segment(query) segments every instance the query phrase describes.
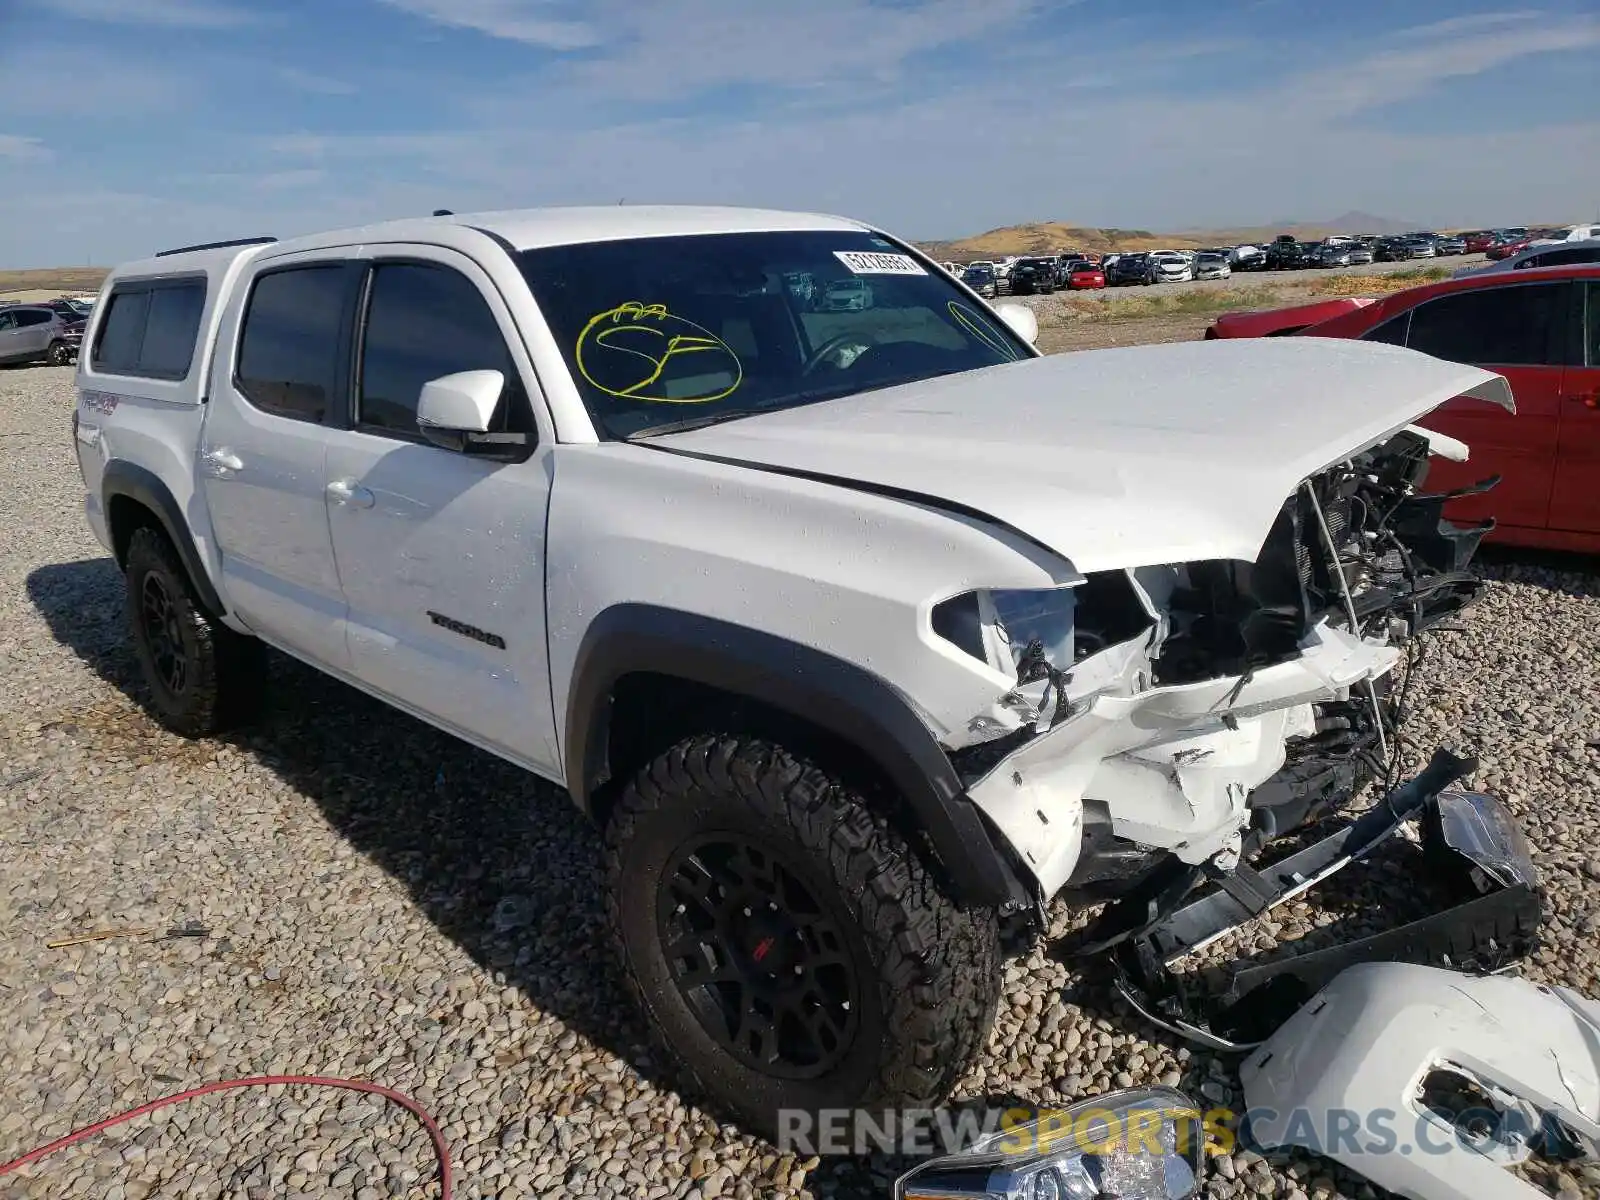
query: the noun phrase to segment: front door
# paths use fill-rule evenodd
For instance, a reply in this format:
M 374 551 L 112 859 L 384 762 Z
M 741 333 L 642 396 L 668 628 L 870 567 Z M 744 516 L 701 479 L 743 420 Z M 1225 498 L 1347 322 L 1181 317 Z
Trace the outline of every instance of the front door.
M 241 315 L 232 311 L 218 335 L 225 346 L 239 327 L 236 371 L 230 375 L 231 355 L 217 354 L 197 463 L 218 548 L 226 594 L 243 619 L 264 637 L 336 670 L 348 669 L 344 601 L 333 556 L 324 491 L 328 428 L 323 422 L 344 403 L 346 331 L 357 265 L 327 260 L 267 266 L 240 290 L 248 295 Z
M 551 474 L 549 438 L 540 445 L 529 398 L 534 376 L 509 315 L 486 275 L 464 255 L 434 247 L 389 248 L 371 266 L 349 429 L 332 434 L 325 469 L 333 546 L 347 607 L 352 673 L 371 688 L 552 778 L 560 776 L 548 668 L 544 599 L 544 533 Z M 500 370 L 507 379 L 497 431 L 525 433 L 529 444 L 519 461 L 499 461 L 437 447 L 419 436 L 415 418 L 421 386 L 430 378 L 476 369 Z
M 1600 535 L 1600 280 L 1584 283 L 1583 339 L 1564 375 L 1559 441 L 1550 519 L 1551 528 Z
M 1462 465 L 1435 457 L 1425 486 L 1435 492 L 1468 486 L 1498 473 L 1502 482 L 1488 493 L 1460 498 L 1445 508 L 1448 518 L 1470 524 L 1491 516 L 1501 525 L 1543 529 L 1549 520 L 1562 400 L 1569 287 L 1567 282 L 1494 286 L 1448 292 L 1412 310 L 1406 346 L 1451 361 L 1481 366 L 1504 376 L 1512 386 L 1516 414 L 1480 400 L 1454 398 L 1418 423 L 1466 442 L 1470 448 L 1470 461 Z

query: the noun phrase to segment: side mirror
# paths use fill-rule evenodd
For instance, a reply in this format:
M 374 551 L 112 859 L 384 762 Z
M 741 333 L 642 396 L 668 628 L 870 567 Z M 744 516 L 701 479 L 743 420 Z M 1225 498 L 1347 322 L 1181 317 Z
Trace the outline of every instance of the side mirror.
M 1037 342 L 1039 330 L 1036 316 L 1032 308 L 1026 305 L 1013 302 L 996 304 L 996 313 L 1016 334 L 1032 346 Z
M 489 429 L 505 389 L 506 377 L 499 370 L 472 370 L 439 377 L 424 383 L 418 400 L 417 423 L 420 432 L 431 443 L 456 452 L 502 454 L 507 450 L 526 445 L 527 437 L 521 433 L 490 433 Z

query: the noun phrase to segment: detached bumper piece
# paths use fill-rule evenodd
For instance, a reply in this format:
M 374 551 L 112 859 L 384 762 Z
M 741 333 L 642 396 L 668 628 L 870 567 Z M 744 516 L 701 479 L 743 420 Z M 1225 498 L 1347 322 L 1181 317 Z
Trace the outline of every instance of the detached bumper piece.
M 1202 870 L 1170 864 L 1122 901 L 1109 907 L 1083 932 L 1077 953 L 1113 953 L 1120 992 L 1146 1019 L 1198 1044 L 1225 1051 L 1251 1050 L 1347 967 L 1377 960 L 1495 970 L 1534 951 L 1544 908 L 1537 873 L 1522 834 L 1505 805 L 1490 795 L 1450 789 L 1476 765 L 1440 749 L 1420 775 L 1395 788 L 1385 800 L 1321 840 L 1258 872 L 1242 863 L 1232 872 L 1214 874 L 1218 887 L 1198 899 L 1183 904 Z M 1421 824 L 1423 858 L 1459 903 L 1424 918 L 1347 943 L 1255 963 L 1235 963 L 1226 970 L 1221 986 L 1201 990 L 1172 966 L 1364 859 L 1413 821 Z
M 1549 1195 L 1588 1194 L 1579 1172 L 1600 1160 L 1600 1004 L 1577 993 L 1507 976 L 1485 977 L 1398 963 L 1372 963 L 1352 968 L 1332 982 L 1241 1065 L 1249 1119 L 1248 1140 L 1258 1148 L 1296 1146 L 1325 1154 L 1393 1193 L 1416 1200 L 1542 1200 Z

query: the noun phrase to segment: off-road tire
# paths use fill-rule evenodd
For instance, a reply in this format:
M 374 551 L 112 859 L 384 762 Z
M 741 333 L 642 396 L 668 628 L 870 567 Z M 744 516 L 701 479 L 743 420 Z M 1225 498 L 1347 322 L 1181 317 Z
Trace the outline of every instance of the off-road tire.
M 260 642 L 229 629 L 199 600 L 188 574 L 167 536 L 152 527 L 141 527 L 131 535 L 125 559 L 127 613 L 136 654 L 147 687 L 149 710 L 162 725 L 187 738 L 213 735 L 248 718 L 256 709 L 264 684 L 264 652 Z M 174 690 L 157 665 L 157 637 L 151 629 L 144 602 L 147 587 L 160 587 L 172 603 L 172 629 L 186 659 L 183 686 Z
M 995 912 L 983 909 L 962 910 L 944 894 L 909 845 L 854 793 L 815 765 L 769 742 L 729 736 L 701 736 L 681 742 L 637 773 L 620 798 L 607 827 L 608 909 L 616 945 L 629 985 L 659 1050 L 683 1087 L 744 1128 L 773 1139 L 781 1110 L 918 1108 L 940 1103 L 967 1069 L 989 1035 L 1003 979 Z M 673 978 L 657 928 L 662 878 L 679 848 L 712 831 L 740 831 L 775 846 L 822 905 L 835 908 L 852 946 L 863 999 L 857 1033 L 837 1068 L 817 1078 L 798 1080 L 755 1071 L 707 1033 Z

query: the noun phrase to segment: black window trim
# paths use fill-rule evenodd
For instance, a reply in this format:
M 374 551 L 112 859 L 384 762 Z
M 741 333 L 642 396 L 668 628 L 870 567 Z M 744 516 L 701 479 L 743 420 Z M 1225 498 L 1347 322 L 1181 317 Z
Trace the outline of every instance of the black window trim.
M 1409 349 L 1414 315 L 1432 304 L 1463 295 L 1505 291 L 1516 288 L 1542 287 L 1566 290 L 1566 304 L 1559 309 L 1555 322 L 1564 329 L 1564 334 L 1553 346 L 1560 361 L 1555 363 L 1534 363 L 1498 362 L 1483 360 L 1464 364 L 1483 367 L 1532 368 L 1540 367 L 1560 369 L 1582 360 L 1582 345 L 1577 346 L 1578 353 L 1574 355 L 1574 338 L 1582 342 L 1581 306 L 1574 303 L 1574 279 L 1513 279 L 1507 282 L 1475 287 L 1455 288 L 1429 297 L 1406 310 L 1407 322 L 1405 346 Z M 1573 323 L 1574 308 L 1578 309 L 1579 326 L 1575 334 Z
M 332 429 L 348 429 L 347 416 L 351 383 L 351 348 L 355 310 L 366 269 L 366 261 L 352 256 L 351 248 L 347 247 L 316 252 L 318 257 L 297 258 L 286 262 L 266 263 L 250 276 L 231 347 L 230 387 L 252 411 L 278 420 Z M 324 408 L 321 420 L 316 422 L 261 408 L 250 399 L 239 375 L 243 342 L 256 289 L 262 279 L 292 270 L 339 268 L 343 274 L 332 394 Z
M 169 382 L 186 382 L 194 369 L 206 325 L 206 317 L 212 300 L 209 275 L 202 271 L 171 275 L 120 278 L 114 281 L 110 291 L 94 305 L 95 334 L 90 353 L 90 365 L 94 372 L 128 378 L 148 379 Z M 143 368 L 136 362 L 129 364 L 103 364 L 99 359 L 100 348 L 115 299 L 120 295 L 143 293 L 147 295 L 156 291 L 196 285 L 201 287 L 201 311 L 187 365 L 181 373 Z M 142 356 L 151 302 L 147 300 L 140 321 L 137 343 Z
M 362 274 L 357 295 L 349 355 L 346 400 L 341 412 L 340 428 L 406 443 L 427 446 L 445 453 L 456 453 L 428 440 L 419 430 L 402 430 L 360 422 L 358 410 L 365 343 L 374 277 L 378 268 L 385 266 L 416 266 L 451 271 L 479 294 L 496 326 L 512 370 L 517 372 L 522 407 L 527 429 L 527 442 L 514 453 L 486 459 L 496 464 L 527 461 L 539 443 L 539 429 L 533 402 L 533 395 L 517 362 L 504 328 L 483 288 L 456 265 L 429 257 L 403 253 L 375 254 L 361 261 Z

